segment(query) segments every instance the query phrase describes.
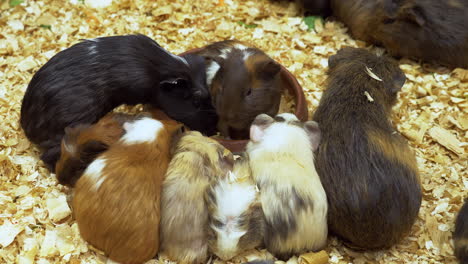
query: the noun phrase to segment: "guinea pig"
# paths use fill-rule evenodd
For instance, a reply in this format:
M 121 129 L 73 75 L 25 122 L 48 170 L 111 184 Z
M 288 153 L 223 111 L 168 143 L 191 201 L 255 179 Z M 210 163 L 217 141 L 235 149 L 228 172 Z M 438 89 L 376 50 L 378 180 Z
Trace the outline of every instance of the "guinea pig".
M 314 157 L 313 152 L 317 147 L 320 141 L 320 129 L 315 121 L 301 123 L 294 114 L 284 113 L 273 118 L 265 114 L 257 115 L 250 128 L 250 140 L 247 146 L 246 151 L 250 158 L 250 163 L 253 177 L 260 190 L 261 203 L 266 220 L 265 242 L 267 250 L 282 260 L 286 260 L 295 254 L 299 254 L 309 251 L 318 251 L 326 245 L 327 237 L 327 197 L 318 175 L 314 166 Z
M 196 131 L 190 131 L 181 135 L 180 139 L 175 139 L 172 148 L 172 158 L 162 188 L 160 235 L 161 246 L 160 253 L 164 254 L 170 259 L 182 263 L 205 263 L 208 256 L 208 209 L 204 197 L 208 187 L 217 179 L 225 176 L 232 168 L 234 160 L 231 152 L 213 139 L 206 137 Z
M 431 0 L 350 0 L 346 1 L 338 0 L 331 0 L 331 6 L 334 16 L 346 24 L 353 36 L 358 39 L 374 44 L 384 46 L 393 56 L 414 58 L 432 63 L 436 63 L 452 67 L 468 68 L 468 31 L 465 27 L 468 23 L 468 0 L 449 0 L 445 1 Z
M 142 263 L 156 256 L 159 248 L 160 196 L 162 183 L 170 160 L 170 146 L 173 135 L 179 132 L 182 125 L 172 121 L 159 121 L 146 117 L 134 121 L 124 123 L 125 135 L 117 142 L 111 146 L 88 166 L 76 184 L 73 201 L 73 212 L 83 239 L 95 247 L 105 252 L 111 260 L 121 263 Z
M 258 190 L 253 180 L 248 158 L 246 157 L 235 161 L 233 171 L 229 173 L 229 177 L 220 178 L 216 183 L 209 188 L 206 194 L 206 201 L 209 212 L 209 250 L 221 259 L 227 261 L 245 251 L 258 247 L 262 245 L 265 232 L 265 221 Z
M 328 59 L 329 67 L 327 85 L 312 119 L 320 124 L 322 135 L 321 142 L 316 154 L 315 162 L 317 170 L 327 194 L 329 204 L 328 217 L 330 231 L 341 238 L 351 247 L 358 249 L 378 249 L 390 247 L 396 243 L 409 232 L 418 214 L 422 196 L 417 166 L 414 154 L 410 149 L 406 141 L 393 126 L 389 118 L 398 93 L 405 82 L 406 78 L 396 62 L 389 58 L 375 55 L 364 49 L 345 47 Z
M 60 143 L 64 134 L 65 127 L 94 123 L 117 106 L 124 104 L 133 105 L 141 103 L 153 105 L 161 109 L 174 119 L 184 123 L 193 129 L 200 130 L 208 134 L 214 134 L 216 130 L 217 117 L 211 102 L 210 96 L 206 83 L 205 59 L 196 55 L 188 55 L 181 57 L 171 54 L 150 38 L 143 35 L 128 35 L 96 38 L 82 41 L 58 53 L 36 72 L 29 84 L 22 102 L 20 123 L 27 137 L 43 151 L 41 158 L 52 172 L 60 154 Z
M 113 144 L 119 140 L 124 133 L 123 126 L 124 122 L 132 120 L 133 116 L 121 113 L 109 113 L 98 121 L 96 124 L 80 124 L 74 127 L 66 127 L 64 136 L 61 143 L 61 154 L 56 166 L 55 170 L 58 181 L 62 184 L 68 186 L 73 187 L 78 179 L 83 173 L 87 166 L 100 154 L 105 151 Z
M 294 2 L 302 8 L 305 14 L 305 15 L 322 16 L 326 17 L 330 15 L 331 14 L 330 1 L 331 0 L 294 0 Z M 274 2 L 284 1 L 285 0 L 270 0 Z M 288 2 L 292 2 L 293 0 L 288 0 Z
M 282 89 L 280 72 L 282 67 L 266 54 L 262 51 L 247 44 L 236 40 L 225 40 L 227 41 L 216 42 L 204 47 L 198 54 L 206 58 L 207 64 L 207 83 L 210 90 L 212 101 L 219 118 L 217 127 L 219 131 L 223 136 L 235 139 L 247 139 L 249 127 L 254 118 L 259 114 L 264 113 L 274 115 L 278 113 Z
M 461 264 L 468 264 L 468 199 L 466 199 L 457 217 L 455 225 L 455 231 L 453 235 L 454 242 L 455 248 L 455 255 L 459 260 Z

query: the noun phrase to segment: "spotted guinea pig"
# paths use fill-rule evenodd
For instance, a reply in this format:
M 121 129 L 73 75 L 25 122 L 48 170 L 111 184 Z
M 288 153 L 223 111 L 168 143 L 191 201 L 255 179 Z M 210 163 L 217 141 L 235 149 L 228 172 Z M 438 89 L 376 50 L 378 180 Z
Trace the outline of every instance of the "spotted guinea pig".
M 428 62 L 454 67 L 468 68 L 468 31 L 466 27 L 468 23 L 468 1 L 464 0 L 397 0 L 331 0 L 331 7 L 334 16 L 346 24 L 355 38 L 374 44 L 382 46 L 394 56 L 414 58 Z
M 234 161 L 232 153 L 213 139 L 204 136 L 196 131 L 190 131 L 181 135 L 180 139 L 174 141 L 172 148 L 172 157 L 162 189 L 160 234 L 161 246 L 160 252 L 170 259 L 179 263 L 205 263 L 208 257 L 208 210 L 204 196 L 209 186 L 219 178 L 225 177 L 232 168 Z
M 259 191 L 253 180 L 248 157 L 243 157 L 235 161 L 233 171 L 228 173 L 228 177 L 221 178 L 209 188 L 206 194 L 206 198 L 209 212 L 209 247 L 210 251 L 221 259 L 227 261 L 245 251 L 261 246 L 263 242 L 265 231 L 265 221 L 263 211 L 261 205 Z
M 73 187 L 78 179 L 89 164 L 100 154 L 109 148 L 113 144 L 119 140 L 124 133 L 123 123 L 136 118 L 133 116 L 121 113 L 109 113 L 98 121 L 96 124 L 81 124 L 74 127 L 67 127 L 65 130 L 65 135 L 62 140 L 61 147 L 61 155 L 59 160 L 56 165 L 55 171 L 59 182 L 67 186 Z
M 216 42 L 203 48 L 198 54 L 206 58 L 207 64 L 207 83 L 210 91 L 213 104 L 219 117 L 218 124 L 218 129 L 222 135 L 234 139 L 247 139 L 250 124 L 257 115 L 263 113 L 274 115 L 278 113 L 282 90 L 281 81 L 281 66 L 261 50 L 253 47 L 246 43 L 235 40 L 225 40 L 227 41 Z
M 264 241 L 269 252 L 281 259 L 288 260 L 292 255 L 299 254 L 309 251 L 318 251 L 326 245 L 327 237 L 327 198 L 323 187 L 314 165 L 314 157 L 313 152 L 317 147 L 320 141 L 320 129 L 315 121 L 301 123 L 294 114 L 284 113 L 273 118 L 265 114 L 258 115 L 253 122 L 250 129 L 250 139 L 246 151 L 249 156 L 253 177 L 260 190 L 261 202 L 266 221 L 266 228 Z
M 418 214 L 422 196 L 417 166 L 414 154 L 410 149 L 407 142 L 392 125 L 390 118 L 398 94 L 406 79 L 396 62 L 389 58 L 375 55 L 364 49 L 345 47 L 329 58 L 328 83 L 313 117 L 320 125 L 322 133 L 321 143 L 315 156 L 317 170 L 327 194 L 329 204 L 328 217 L 330 231 L 344 240 L 349 246 L 360 249 L 377 249 L 389 247 L 398 242 L 404 235 L 408 234 Z
M 161 187 L 170 159 L 170 148 L 173 135 L 180 132 L 182 125 L 174 121 L 158 121 L 148 117 L 144 117 L 133 121 L 124 123 L 125 134 L 119 141 L 112 145 L 88 166 L 83 174 L 76 183 L 73 200 L 73 211 L 82 238 L 95 247 L 105 252 L 111 260 L 121 263 L 142 263 L 156 256 L 159 248 L 160 198 Z

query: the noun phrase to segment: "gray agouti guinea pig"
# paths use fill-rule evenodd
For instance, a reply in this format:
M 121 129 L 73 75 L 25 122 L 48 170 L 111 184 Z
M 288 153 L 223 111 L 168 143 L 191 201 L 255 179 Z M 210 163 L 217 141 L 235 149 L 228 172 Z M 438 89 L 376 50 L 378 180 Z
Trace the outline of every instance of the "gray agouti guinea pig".
M 81 124 L 74 127 L 67 127 L 61 145 L 61 154 L 55 168 L 56 176 L 61 183 L 68 186 L 73 187 L 88 165 L 100 154 L 105 151 L 116 142 L 124 135 L 124 131 L 123 124 L 128 121 L 132 120 L 136 117 L 121 113 L 109 113 L 94 124 Z
M 222 135 L 234 139 L 247 139 L 249 126 L 253 120 L 258 114 L 265 113 L 271 115 L 277 114 L 279 107 L 282 92 L 280 72 L 281 66 L 271 58 L 264 52 L 245 43 L 235 40 L 225 40 L 227 41 L 216 42 L 203 48 L 198 54 L 206 58 L 207 64 L 207 83 L 210 91 L 213 104 L 219 117 L 218 124 L 218 129 Z
M 340 237 L 353 247 L 363 249 L 378 249 L 392 246 L 409 232 L 418 215 L 422 194 L 415 157 L 404 138 L 395 129 L 389 119 L 399 91 L 403 85 L 406 78 L 396 62 L 389 58 L 375 55 L 364 49 L 346 47 L 329 58 L 328 85 L 312 118 L 320 124 L 322 135 L 321 142 L 316 154 L 315 162 L 317 170 L 327 194 L 329 204 L 328 217 L 330 231 Z
M 39 146 L 42 151 L 41 158 L 52 172 L 60 155 L 60 143 L 64 134 L 65 127 L 94 123 L 117 106 L 121 105 L 150 104 L 161 109 L 174 119 L 182 122 L 192 129 L 198 130 L 210 135 L 215 134 L 217 118 L 206 83 L 205 61 L 202 57 L 191 54 L 180 57 L 170 53 L 149 37 L 142 35 L 127 35 L 106 37 L 84 40 L 58 53 L 36 72 L 29 84 L 22 102 L 20 123 L 28 139 Z
M 156 256 L 159 248 L 160 196 L 161 188 L 166 172 L 170 158 L 170 146 L 174 134 L 181 133 L 182 124 L 176 122 L 172 120 L 158 121 L 147 116 L 133 121 L 124 123 L 125 134 L 121 139 L 100 155 L 87 168 L 76 184 L 73 200 L 73 213 L 78 225 L 81 236 L 90 244 L 106 253 L 111 260 L 127 264 L 142 263 Z
M 387 49 L 392 55 L 419 59 L 427 62 L 440 64 L 452 67 L 468 68 L 468 31 L 466 27 L 468 23 L 468 1 L 464 0 L 381 0 L 331 0 L 331 6 L 334 16 L 346 24 L 354 38 L 374 44 L 380 45 Z
M 181 135 L 180 139 L 175 139 L 171 148 L 172 158 L 168 168 L 166 177 L 163 183 L 161 198 L 161 210 L 160 237 L 161 245 L 160 252 L 178 263 L 205 263 L 208 256 L 208 210 L 205 200 L 205 194 L 209 186 L 219 178 L 225 177 L 232 168 L 234 161 L 232 153 L 213 139 L 204 136 L 196 131 L 190 131 Z
M 260 200 L 259 191 L 252 178 L 252 174 L 248 157 L 242 157 L 235 161 L 233 170 L 229 173 L 229 177 L 220 178 L 207 190 L 206 197 L 207 205 L 209 212 L 209 237 L 208 242 L 210 251 L 223 260 L 227 261 L 245 251 L 261 246 L 263 242 L 265 231 L 265 220 Z
M 318 251 L 326 245 L 327 237 L 327 196 L 315 169 L 313 152 L 317 147 L 320 141 L 320 129 L 315 121 L 301 123 L 294 114 L 284 113 L 273 118 L 265 114 L 258 115 L 253 122 L 250 129 L 250 139 L 246 151 L 249 156 L 253 177 L 260 190 L 261 202 L 266 221 L 265 242 L 267 250 L 280 259 L 287 260 L 294 254 L 299 254 L 309 251 Z
M 461 264 L 468 264 L 468 199 L 466 199 L 461 209 L 458 214 L 455 225 L 455 230 L 453 236 L 455 248 L 455 255 L 459 260 Z

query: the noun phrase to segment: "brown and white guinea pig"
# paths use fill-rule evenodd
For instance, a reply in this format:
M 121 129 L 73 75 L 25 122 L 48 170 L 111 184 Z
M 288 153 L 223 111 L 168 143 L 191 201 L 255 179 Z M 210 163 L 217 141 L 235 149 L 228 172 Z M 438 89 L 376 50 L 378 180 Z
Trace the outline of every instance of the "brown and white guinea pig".
M 20 123 L 28 139 L 39 146 L 42 152 L 41 158 L 52 172 L 60 155 L 60 146 L 65 127 L 95 123 L 106 114 L 119 105 L 151 104 L 161 109 L 174 119 L 182 122 L 192 129 L 198 130 L 210 135 L 215 134 L 217 118 L 206 83 L 205 58 L 192 54 L 177 56 L 170 53 L 153 40 L 145 35 L 135 35 L 113 36 L 84 40 L 58 53 L 53 57 L 35 73 L 28 86 L 22 102 Z
M 315 157 L 316 168 L 326 191 L 329 203 L 328 218 L 330 231 L 343 239 L 350 246 L 360 249 L 378 249 L 392 246 L 409 232 L 418 215 L 422 196 L 416 160 L 406 141 L 393 126 L 390 119 L 392 108 L 397 99 L 397 95 L 404 83 L 406 78 L 396 62 L 390 58 L 375 55 L 364 49 L 346 47 L 329 58 L 328 85 L 312 118 L 320 124 L 322 138 Z
M 387 49 L 393 56 L 414 58 L 432 63 L 436 63 L 452 67 L 468 68 L 468 31 L 466 27 L 468 23 L 468 0 L 448 0 L 444 1 L 434 0 L 351 0 L 344 1 L 340 0 L 331 0 L 331 7 L 333 11 L 333 15 L 346 24 L 355 38 L 374 44 L 380 45 Z
M 455 255 L 459 260 L 461 264 L 468 264 L 468 199 L 466 199 L 457 217 L 455 225 L 455 231 L 453 235 L 454 242 L 455 248 Z
M 307 251 L 316 251 L 321 249 L 326 245 L 327 237 L 327 198 L 314 166 L 314 157 L 313 152 L 317 147 L 320 141 L 320 129 L 315 121 L 301 123 L 294 114 L 284 113 L 273 118 L 265 114 L 257 116 L 250 129 L 250 141 L 247 146 L 247 152 L 250 158 L 250 163 L 253 177 L 260 190 L 261 202 L 266 220 L 265 244 L 268 251 L 280 259 L 287 260 L 294 254 L 300 254 Z
M 76 184 L 73 201 L 73 211 L 82 237 L 93 246 L 105 252 L 111 260 L 122 263 L 142 263 L 156 256 L 159 248 L 160 194 L 162 184 L 170 158 L 170 148 L 172 137 L 175 133 L 179 133 L 182 126 L 174 121 L 159 121 L 146 117 L 134 121 L 124 123 L 125 135 L 89 165 Z
M 228 174 L 228 177 L 221 178 L 209 188 L 206 194 L 206 199 L 209 212 L 209 250 L 222 260 L 227 261 L 245 251 L 261 246 L 263 242 L 265 230 L 265 220 L 260 200 L 259 191 L 253 180 L 248 157 L 235 160 L 233 171 Z
M 178 141 L 174 141 L 172 149 L 172 157 L 162 188 L 160 235 L 161 246 L 160 253 L 164 254 L 170 259 L 182 263 L 205 263 L 208 256 L 208 209 L 204 197 L 208 187 L 218 178 L 226 177 L 226 175 L 232 168 L 234 161 L 232 153 L 213 139 L 204 136 L 195 130 L 183 134 Z
M 261 50 L 253 47 L 246 43 L 235 40 L 225 40 L 227 41 L 216 42 L 204 47 L 198 54 L 206 58 L 207 66 L 207 83 L 210 90 L 212 101 L 219 118 L 218 123 L 218 129 L 222 135 L 234 139 L 247 139 L 249 126 L 253 120 L 258 114 L 265 113 L 274 115 L 278 112 L 282 91 L 280 71 L 281 71 L 281 66 Z
M 67 186 L 73 187 L 88 165 L 100 154 L 109 148 L 113 144 L 119 140 L 124 135 L 123 123 L 132 120 L 136 117 L 121 113 L 109 113 L 94 124 L 81 124 L 74 127 L 69 127 L 65 128 L 65 134 L 61 143 L 61 155 L 59 160 L 56 165 L 55 171 L 59 182 Z

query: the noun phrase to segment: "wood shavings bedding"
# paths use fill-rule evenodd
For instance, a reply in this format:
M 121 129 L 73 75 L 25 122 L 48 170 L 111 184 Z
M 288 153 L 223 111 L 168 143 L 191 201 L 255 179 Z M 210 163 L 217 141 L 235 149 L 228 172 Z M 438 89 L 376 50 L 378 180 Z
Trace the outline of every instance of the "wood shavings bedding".
M 315 29 L 309 32 L 295 4 L 272 3 L 265 0 L 253 1 L 226 0 L 222 1 L 172 1 L 114 0 L 111 5 L 101 9 L 94 9 L 89 6 L 107 5 L 112 1 L 13 1 L 3 0 L 0 5 L 0 150 L 0 263 L 106 263 L 106 258 L 81 239 L 69 206 L 70 190 L 57 184 L 55 175 L 50 175 L 38 158 L 38 150 L 27 141 L 19 125 L 21 100 L 32 75 L 57 52 L 72 45 L 81 39 L 138 32 L 150 36 L 171 52 L 178 53 L 227 38 L 234 38 L 252 43 L 288 68 L 304 87 L 310 115 L 317 106 L 325 83 L 328 57 L 344 46 L 365 47 L 365 43 L 351 39 L 343 25 L 337 22 L 315 21 Z M 416 152 L 424 194 L 419 217 L 410 234 L 391 249 L 374 252 L 355 252 L 343 246 L 341 241 L 331 236 L 326 250 L 330 263 L 456 263 L 453 253 L 452 235 L 455 217 L 467 195 L 468 183 L 467 171 L 468 125 L 468 71 L 463 69 L 450 70 L 401 59 L 400 64 L 407 76 L 407 81 L 400 94 L 393 121 L 400 131 L 405 135 Z M 258 258 L 273 258 L 266 250 L 253 250 L 233 259 L 235 263 Z M 287 263 L 306 263 L 309 258 L 296 256 Z M 282 109 L 288 109 L 293 103 L 286 96 L 282 103 Z M 168 261 L 162 256 L 148 263 L 162 263 Z M 223 261 L 212 259 L 216 264 Z

